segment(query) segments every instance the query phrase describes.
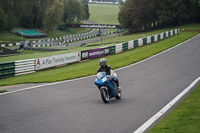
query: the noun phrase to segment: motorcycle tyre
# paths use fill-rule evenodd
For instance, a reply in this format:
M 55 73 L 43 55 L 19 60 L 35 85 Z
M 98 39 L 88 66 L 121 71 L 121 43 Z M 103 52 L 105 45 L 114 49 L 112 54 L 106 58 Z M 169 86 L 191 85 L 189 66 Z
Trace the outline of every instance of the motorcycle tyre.
M 109 93 L 108 89 L 107 89 L 104 87 L 103 86 L 100 90 L 102 101 L 103 99 L 104 103 L 109 103 L 110 97 L 109 98 Z M 105 96 L 106 95 L 108 96 Z
M 117 93 L 115 97 L 117 99 L 121 99 L 122 93 L 121 94 L 121 89 L 119 89 L 118 88 Z

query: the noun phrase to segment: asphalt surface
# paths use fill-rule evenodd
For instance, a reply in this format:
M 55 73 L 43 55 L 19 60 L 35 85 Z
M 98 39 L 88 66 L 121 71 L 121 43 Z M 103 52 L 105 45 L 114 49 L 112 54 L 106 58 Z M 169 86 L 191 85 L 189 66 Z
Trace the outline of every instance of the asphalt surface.
M 95 77 L 90 77 L 79 80 L 71 81 L 37 88 L 4 95 L 0 95 L 0 133 L 80 133 L 132 133 L 140 126 L 168 103 L 181 92 L 200 75 L 200 35 L 193 39 L 169 51 L 138 64 L 117 71 L 122 89 L 122 100 L 111 100 L 109 104 L 104 104 L 102 101 L 98 90 L 93 83 Z

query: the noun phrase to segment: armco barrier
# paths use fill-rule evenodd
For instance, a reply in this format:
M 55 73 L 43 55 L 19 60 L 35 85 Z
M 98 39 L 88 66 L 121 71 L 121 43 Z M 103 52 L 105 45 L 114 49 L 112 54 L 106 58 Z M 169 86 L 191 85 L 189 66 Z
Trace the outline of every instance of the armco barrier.
M 130 41 L 128 41 L 128 49 L 130 49 L 134 48 L 134 41 L 132 40 Z
M 147 39 L 147 44 L 150 44 L 151 42 L 151 36 L 148 36 Z
M 147 38 L 143 38 L 143 45 L 146 45 L 147 43 Z
M 140 45 L 138 45 L 138 40 L 134 40 L 134 48 L 136 48 Z
M 164 40 L 166 37 L 166 31 L 164 34 Z
M 172 36 L 171 35 L 171 32 L 168 31 L 168 37 Z
M 110 46 L 109 49 L 109 54 L 115 54 L 116 47 L 114 46 Z
M 114 46 L 116 47 L 115 52 L 116 53 L 121 53 L 122 51 L 122 44 L 118 44 Z
M 160 39 L 160 34 L 159 35 L 158 33 L 157 38 L 159 42 L 161 38 Z
M 143 44 L 143 38 L 139 38 L 141 39 L 138 39 L 138 46 L 142 46 Z
M 23 60 L 15 61 L 15 76 L 26 74 L 33 73 L 35 72 L 35 59 L 30 59 L 26 60 Z
M 151 37 L 151 43 L 154 43 L 155 42 L 154 38 L 156 37 L 152 36 Z
M 128 43 L 123 43 L 122 46 L 122 51 L 127 51 L 128 49 Z
M 0 63 L 0 79 L 6 78 L 14 76 L 15 72 L 15 62 L 9 62 L 7 63 Z

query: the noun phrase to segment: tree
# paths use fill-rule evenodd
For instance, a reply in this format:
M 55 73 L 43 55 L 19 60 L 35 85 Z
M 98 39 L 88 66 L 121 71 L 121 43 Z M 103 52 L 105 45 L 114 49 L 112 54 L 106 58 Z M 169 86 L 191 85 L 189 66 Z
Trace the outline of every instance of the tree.
M 63 4 L 61 2 L 57 1 L 55 1 L 55 2 L 51 4 L 51 5 L 47 10 L 45 14 L 46 18 L 45 16 L 45 26 L 47 29 L 47 33 L 52 29 L 58 25 L 62 23 L 63 12 L 64 8 L 63 10 Z
M 129 33 L 145 31 L 157 28 L 164 27 L 168 27 L 180 25 L 192 22 L 200 22 L 199 15 L 200 17 L 200 4 L 199 0 L 126 0 L 125 4 L 121 5 L 120 10 L 118 17 L 119 22 L 122 27 L 128 29 Z
M 48 31 L 61 24 L 66 23 L 79 23 L 85 19 L 88 19 L 90 15 L 89 12 L 88 4 L 88 0 L 0 0 L 0 31 L 3 30 L 10 30 L 14 27 L 31 28 L 46 28 L 47 30 Z
M 82 4 L 85 12 L 85 16 L 82 18 L 86 20 L 89 19 L 90 15 L 89 11 L 88 0 L 82 0 Z
M 0 10 L 0 17 L 1 15 L 0 20 L 0 31 L 5 30 L 7 26 L 6 17 L 6 15 L 3 9 L 1 7 Z
M 64 3 L 64 14 L 63 19 L 64 23 L 68 24 L 73 23 L 80 23 L 83 19 L 85 15 L 85 13 L 82 3 L 78 0 L 66 0 Z

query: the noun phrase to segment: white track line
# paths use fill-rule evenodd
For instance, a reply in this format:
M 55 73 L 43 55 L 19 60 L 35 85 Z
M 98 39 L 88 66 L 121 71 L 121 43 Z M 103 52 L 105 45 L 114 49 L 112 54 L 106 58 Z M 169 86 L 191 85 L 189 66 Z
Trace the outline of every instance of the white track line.
M 153 116 L 141 126 L 135 131 L 132 133 L 142 133 L 146 130 L 158 119 L 164 114 L 178 101 L 187 93 L 199 82 L 200 82 L 200 77 L 199 77 L 194 81 L 184 90 L 171 101 L 157 113 Z
M 74 81 L 75 81 L 88 78 L 93 77 L 96 75 L 92 75 L 90 76 L 84 77 L 75 79 L 62 81 L 53 83 L 46 84 L 32 87 L 28 87 L 28 88 L 21 89 L 14 91 L 2 93 L 0 93 L 0 97 L 2 95 L 5 95 L 13 93 L 22 91 L 27 90 L 33 89 L 41 87 L 53 85 L 63 83 Z M 171 50 L 191 40 L 200 35 L 200 34 L 199 34 L 195 36 L 190 39 L 183 42 L 177 45 L 162 52 L 152 56 L 148 58 L 133 64 L 114 70 L 117 71 L 133 66 L 141 63 L 151 59 L 162 54 Z

